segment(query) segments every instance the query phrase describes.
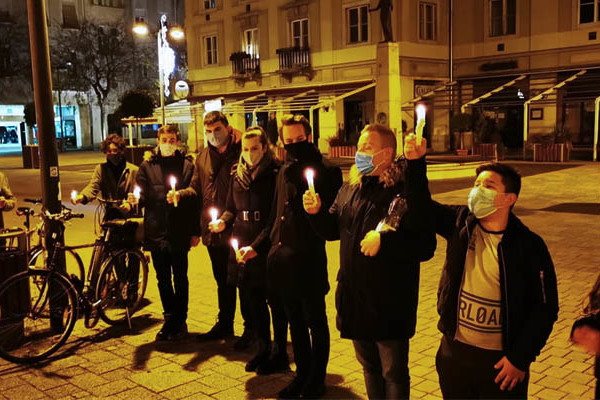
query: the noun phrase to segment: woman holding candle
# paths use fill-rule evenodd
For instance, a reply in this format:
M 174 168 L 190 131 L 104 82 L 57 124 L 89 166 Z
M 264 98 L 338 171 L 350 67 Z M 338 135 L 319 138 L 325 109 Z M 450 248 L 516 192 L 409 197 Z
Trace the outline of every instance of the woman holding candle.
M 269 249 L 268 231 L 265 227 L 270 215 L 276 183 L 276 177 L 280 167 L 269 148 L 267 136 L 261 126 L 251 127 L 243 134 L 241 154 L 238 162 L 232 169 L 233 178 L 229 189 L 225 211 L 219 220 L 214 216 L 208 228 L 214 233 L 222 232 L 228 226 L 233 226 L 232 245 L 235 251 L 230 252 L 228 268 L 228 281 L 240 288 L 240 298 L 249 305 L 251 326 L 257 345 L 257 353 L 246 365 L 246 370 L 267 373 L 289 369 L 289 363 L 285 347 L 287 336 L 287 322 L 281 304 L 272 296 L 267 294 L 266 277 L 266 256 Z M 268 304 L 270 305 L 273 318 L 275 345 L 271 352 L 270 318 Z

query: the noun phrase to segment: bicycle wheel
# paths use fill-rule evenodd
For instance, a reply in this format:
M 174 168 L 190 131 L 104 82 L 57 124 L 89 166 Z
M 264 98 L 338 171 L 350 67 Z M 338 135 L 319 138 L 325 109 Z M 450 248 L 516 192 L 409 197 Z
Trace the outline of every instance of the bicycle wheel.
M 13 276 L 0 286 L 0 357 L 16 363 L 30 363 L 39 361 L 49 356 L 64 344 L 73 330 L 77 315 L 76 292 L 67 278 L 58 273 L 41 270 L 29 270 Z
M 125 249 L 113 254 L 103 263 L 96 288 L 96 299 L 100 300 L 99 315 L 106 323 L 114 325 L 127 321 L 127 315 L 132 316 L 138 309 L 144 296 L 147 284 L 148 274 L 148 266 L 146 258 L 139 250 Z
M 75 251 L 68 249 L 66 251 L 62 249 L 58 251 L 65 251 L 66 277 L 76 276 L 82 283 L 85 282 L 85 272 L 83 263 L 80 257 Z M 46 267 L 47 252 L 40 246 L 36 246 L 29 251 L 29 266 L 35 269 L 45 269 Z

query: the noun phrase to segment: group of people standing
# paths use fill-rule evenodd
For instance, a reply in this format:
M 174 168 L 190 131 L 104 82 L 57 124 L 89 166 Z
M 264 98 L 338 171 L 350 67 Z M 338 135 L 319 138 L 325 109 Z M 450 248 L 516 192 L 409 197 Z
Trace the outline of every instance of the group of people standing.
M 358 141 L 358 151 L 347 182 L 343 182 L 341 170 L 323 157 L 312 141 L 310 124 L 303 115 L 284 116 L 278 133 L 287 154 L 283 163 L 274 158 L 266 131 L 256 125 L 237 136 L 222 112 L 212 111 L 203 118 L 207 142 L 194 161 L 181 150 L 179 132 L 175 126 L 162 126 L 158 133 L 158 146 L 138 170 L 122 159 L 123 141 L 115 134 L 106 139 L 116 155 L 96 172 L 113 175 L 105 198 L 123 199 L 125 213 L 135 204 L 144 209 L 145 248 L 151 252 L 166 321 L 155 337 L 158 341 L 179 339 L 187 334 L 188 292 L 188 251 L 202 240 L 208 250 L 217 287 L 219 313 L 214 327 L 196 338 L 203 342 L 231 338 L 238 291 L 245 331 L 234 346 L 242 350 L 254 344 L 256 352 L 245 367 L 262 375 L 289 370 L 286 348 L 288 323 L 296 367 L 296 377 L 278 394 L 282 398 L 317 398 L 323 395 L 331 340 L 324 298 L 330 289 L 325 246 L 327 240 L 340 240 L 340 262 L 336 289 L 337 326 L 343 338 L 351 339 L 363 371 L 369 398 L 409 398 L 410 388 L 408 363 L 409 341 L 415 332 L 421 262 L 432 258 L 436 248 L 436 232 L 448 242 L 438 294 L 439 330 L 444 334 L 435 361 L 444 398 L 526 398 L 529 369 L 549 336 L 559 311 L 555 271 L 545 243 L 511 212 L 522 186 L 519 173 L 507 165 L 491 164 L 480 167 L 466 206 L 446 206 L 431 200 L 426 173 L 426 140 L 410 135 L 405 138 L 404 154 L 398 158 L 395 133 L 381 124 L 366 125 Z M 81 201 L 90 201 L 101 189 L 83 190 Z M 139 196 L 133 195 L 133 185 L 139 185 Z M 315 182 L 305 177 L 308 170 Z

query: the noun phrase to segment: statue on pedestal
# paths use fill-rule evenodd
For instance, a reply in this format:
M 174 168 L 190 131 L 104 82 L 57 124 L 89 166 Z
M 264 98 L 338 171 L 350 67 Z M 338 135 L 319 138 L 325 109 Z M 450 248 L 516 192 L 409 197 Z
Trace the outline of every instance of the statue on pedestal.
M 373 9 L 369 8 L 369 12 L 372 12 L 380 10 L 380 17 L 382 28 L 384 35 L 384 42 L 393 42 L 393 40 L 391 14 L 392 8 L 393 10 L 392 0 L 379 0 L 379 3 L 376 8 Z

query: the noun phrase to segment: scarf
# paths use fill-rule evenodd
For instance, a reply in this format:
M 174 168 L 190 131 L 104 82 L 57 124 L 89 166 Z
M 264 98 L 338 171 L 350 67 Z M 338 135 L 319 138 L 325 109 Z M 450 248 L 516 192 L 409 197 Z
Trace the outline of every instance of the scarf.
M 234 177 L 242 189 L 246 191 L 249 190 L 250 185 L 255 178 L 259 175 L 259 173 L 266 169 L 266 167 L 270 165 L 273 158 L 273 155 L 269 149 L 263 156 L 259 163 L 254 167 L 249 166 L 241 155 L 236 168 Z

